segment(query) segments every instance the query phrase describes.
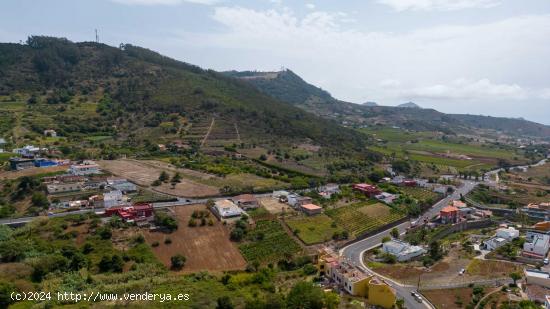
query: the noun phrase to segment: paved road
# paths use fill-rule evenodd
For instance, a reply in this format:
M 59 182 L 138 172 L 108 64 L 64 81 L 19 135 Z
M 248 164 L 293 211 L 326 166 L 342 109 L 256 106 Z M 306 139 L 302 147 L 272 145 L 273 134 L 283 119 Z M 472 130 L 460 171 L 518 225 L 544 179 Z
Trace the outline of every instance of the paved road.
M 344 256 L 356 266 L 368 272 L 374 273 L 369 269 L 367 268 L 363 261 L 363 253 L 382 244 L 382 238 L 390 235 L 391 228 L 368 238 L 352 244 L 340 250 L 340 254 Z M 465 195 L 471 191 L 478 183 L 473 181 L 463 181 L 463 185 L 455 190 L 452 194 L 444 198 L 435 204 L 419 218 L 412 221 L 421 222 L 425 220 L 429 220 L 436 216 L 442 208 L 449 204 L 450 200 L 455 200 L 460 198 L 460 194 Z M 407 308 L 432 308 L 427 302 L 419 303 L 411 295 L 411 291 L 415 290 L 415 287 L 411 286 L 404 286 L 387 278 L 384 279 L 396 290 L 398 297 L 403 298 Z M 406 232 L 407 228 L 411 226 L 411 222 L 406 222 L 396 226 L 399 231 L 402 234 Z

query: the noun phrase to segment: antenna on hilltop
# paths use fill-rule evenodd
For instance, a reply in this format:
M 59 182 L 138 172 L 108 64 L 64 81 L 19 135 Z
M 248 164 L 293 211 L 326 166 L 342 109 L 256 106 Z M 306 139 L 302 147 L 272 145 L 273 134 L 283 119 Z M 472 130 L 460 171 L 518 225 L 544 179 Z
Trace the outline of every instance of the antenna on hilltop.
M 99 30 L 95 29 L 95 42 L 98 43 L 99 43 L 99 40 L 98 31 Z

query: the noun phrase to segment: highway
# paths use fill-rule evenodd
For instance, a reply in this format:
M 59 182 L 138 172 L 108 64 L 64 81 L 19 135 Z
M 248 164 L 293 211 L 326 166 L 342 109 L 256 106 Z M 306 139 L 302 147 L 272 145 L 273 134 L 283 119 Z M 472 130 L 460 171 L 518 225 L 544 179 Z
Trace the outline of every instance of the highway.
M 375 274 L 385 279 L 396 291 L 399 298 L 404 298 L 406 308 L 433 308 L 426 300 L 422 303 L 417 302 L 411 294 L 417 288 L 413 286 L 406 286 L 398 283 L 390 279 L 379 275 L 367 268 L 363 261 L 363 253 L 368 250 L 372 249 L 381 245 L 383 238 L 390 235 L 391 228 L 375 235 L 347 246 L 340 250 L 340 254 L 348 259 L 352 263 L 359 268 L 365 270 L 366 272 Z M 461 194 L 466 195 L 479 183 L 467 180 L 452 193 L 435 204 L 419 218 L 413 221 L 420 222 L 430 219 L 437 215 L 442 208 L 449 204 L 451 200 L 459 199 Z M 405 233 L 407 228 L 411 226 L 411 222 L 404 222 L 396 227 L 402 235 Z

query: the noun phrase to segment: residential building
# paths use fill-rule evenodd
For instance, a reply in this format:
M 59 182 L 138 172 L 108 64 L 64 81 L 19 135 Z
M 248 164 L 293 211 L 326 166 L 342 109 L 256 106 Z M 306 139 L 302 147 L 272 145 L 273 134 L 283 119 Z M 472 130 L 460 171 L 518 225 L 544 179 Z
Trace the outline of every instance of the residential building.
M 322 248 L 319 252 L 317 263 L 320 274 L 326 277 L 332 283 L 342 290 L 351 295 L 365 298 L 370 305 L 377 306 L 384 308 L 392 308 L 396 300 L 396 291 L 383 281 L 374 276 L 368 274 L 357 268 L 347 261 L 339 256 L 336 252 L 328 248 Z
M 101 173 L 99 165 L 92 161 L 85 161 L 81 164 L 71 165 L 69 169 L 69 173 L 73 175 L 86 175 L 99 174 Z
M 137 186 L 126 179 L 124 178 L 108 178 L 106 182 L 108 186 L 116 190 L 120 191 L 124 193 L 134 192 L 137 191 Z
M 365 195 L 369 197 L 373 197 L 381 193 L 382 191 L 377 188 L 376 186 L 368 184 L 362 183 L 358 184 L 354 184 L 353 187 L 354 190 L 359 191 L 365 194 Z
M 318 188 L 319 195 L 326 199 L 330 199 L 334 193 L 335 194 L 336 194 L 340 192 L 339 185 L 337 184 L 327 184 Z
M 549 273 L 545 271 L 534 269 L 525 269 L 524 272 L 524 276 L 527 284 L 529 285 L 529 284 L 541 286 L 546 288 L 550 288 L 550 273 Z
M 500 237 L 505 239 L 509 241 L 514 239 L 519 238 L 519 230 L 518 230 L 513 227 L 509 227 L 507 228 L 501 228 L 497 229 L 496 234 L 497 237 Z
M 259 205 L 258 201 L 254 195 L 250 194 L 244 194 L 233 197 L 231 200 L 240 207 L 245 210 L 254 209 L 259 207 Z
M 105 211 L 105 216 L 109 217 L 114 215 L 118 216 L 127 222 L 148 221 L 154 219 L 154 212 L 152 204 L 144 203 L 139 204 L 134 204 L 133 206 L 117 207 L 110 208 Z
M 87 200 L 77 200 L 73 201 L 69 201 L 68 203 L 68 207 L 71 208 L 79 208 L 88 207 L 89 205 L 89 201 Z
M 458 208 L 457 208 L 453 206 L 446 206 L 440 211 L 440 215 L 441 221 L 444 224 L 450 223 L 454 223 L 458 222 L 459 216 Z
M 288 196 L 292 194 L 291 193 L 287 191 L 281 190 L 277 191 L 273 191 L 272 196 L 272 197 L 281 200 L 279 201 L 284 201 L 286 202 Z
M 484 249 L 492 251 L 502 246 L 508 242 L 507 240 L 501 237 L 495 236 L 483 241 L 483 245 Z
M 20 155 L 26 158 L 32 158 L 40 152 L 40 148 L 32 145 L 27 145 L 21 148 L 14 148 L 12 152 Z
M 213 213 L 222 221 L 232 219 L 239 219 L 244 212 L 244 211 L 231 201 L 231 200 L 226 199 L 226 200 L 217 200 L 212 208 Z
M 450 205 L 455 207 L 458 208 L 463 208 L 467 207 L 467 204 L 464 202 L 460 200 L 453 200 L 450 204 Z
M 37 167 L 47 167 L 56 166 L 58 165 L 57 161 L 44 158 L 36 158 L 34 161 L 34 166 Z
M 526 236 L 526 240 L 523 247 L 522 255 L 528 257 L 532 258 L 541 259 L 545 258 L 547 254 L 550 247 L 550 235 L 543 233 L 535 232 L 527 232 Z
M 375 198 L 385 203 L 389 204 L 393 203 L 393 202 L 398 196 L 394 194 L 386 193 L 388 192 L 383 192 L 375 196 Z
M 543 222 L 539 222 L 534 225 L 534 229 L 538 231 L 546 232 L 550 231 L 550 221 L 541 221 Z
M 53 182 L 55 183 L 50 183 L 46 185 L 47 191 L 50 194 L 55 194 L 80 191 L 82 190 L 82 183 L 80 182 L 71 183 L 59 182 Z
M 407 187 L 415 187 L 417 186 L 417 182 L 415 180 L 411 179 L 406 179 L 399 185 Z
M 291 206 L 295 208 L 298 208 L 303 205 L 312 203 L 312 198 L 308 197 L 304 197 L 297 194 L 291 194 L 287 196 L 287 203 Z
M 475 213 L 475 209 L 468 207 L 464 207 L 460 208 L 457 208 L 460 217 L 466 217 L 474 214 Z
M 401 184 L 405 179 L 405 177 L 403 176 L 398 176 L 400 175 L 393 177 L 391 181 L 393 184 L 397 185 L 401 185 Z
M 387 253 L 395 256 L 397 260 L 401 262 L 410 260 L 414 258 L 422 255 L 427 252 L 425 249 L 419 246 L 413 246 L 406 242 L 395 239 L 382 243 L 382 250 Z
M 545 221 L 550 220 L 550 202 L 546 203 L 544 203 L 536 204 L 532 203 L 520 209 L 520 211 L 527 215 L 529 217 L 533 219 L 539 220 L 543 220 Z
M 115 207 L 122 206 L 126 204 L 126 202 L 123 198 L 123 194 L 121 191 L 115 190 L 114 191 L 108 192 L 103 194 L 103 207 L 107 209 Z
M 66 175 L 61 175 L 45 177 L 42 178 L 42 182 L 45 183 L 64 182 L 66 183 L 83 182 L 86 180 L 83 176 L 72 175 L 64 174 Z
M 9 161 L 11 170 L 21 170 L 34 167 L 34 159 L 26 158 L 10 158 Z
M 308 215 L 312 215 L 321 214 L 322 212 L 322 208 L 314 204 L 304 204 L 306 205 L 301 205 L 300 208 L 304 213 Z

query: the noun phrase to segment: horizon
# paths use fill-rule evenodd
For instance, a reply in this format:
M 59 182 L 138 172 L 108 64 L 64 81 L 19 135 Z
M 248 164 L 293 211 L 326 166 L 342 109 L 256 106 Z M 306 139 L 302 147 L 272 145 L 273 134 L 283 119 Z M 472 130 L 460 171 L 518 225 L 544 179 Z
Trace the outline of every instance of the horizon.
M 17 43 L 34 34 L 64 37 L 72 41 L 94 41 L 94 29 L 98 28 L 100 42 L 113 46 L 125 42 L 150 49 L 172 58 L 216 71 L 237 70 L 277 71 L 279 67 L 289 68 L 306 81 L 329 92 L 337 99 L 360 104 L 369 100 L 388 107 L 412 101 L 424 108 L 431 108 L 446 113 L 480 115 L 524 119 L 550 126 L 550 65 L 544 58 L 550 51 L 550 43 L 546 39 L 550 33 L 550 2 L 535 0 L 526 5 L 504 0 L 432 0 L 428 1 L 402 0 L 352 1 L 336 5 L 325 0 L 291 2 L 282 0 L 248 1 L 198 0 L 114 0 L 73 2 L 58 0 L 55 5 L 25 1 L 6 1 L 0 24 L 0 41 Z

